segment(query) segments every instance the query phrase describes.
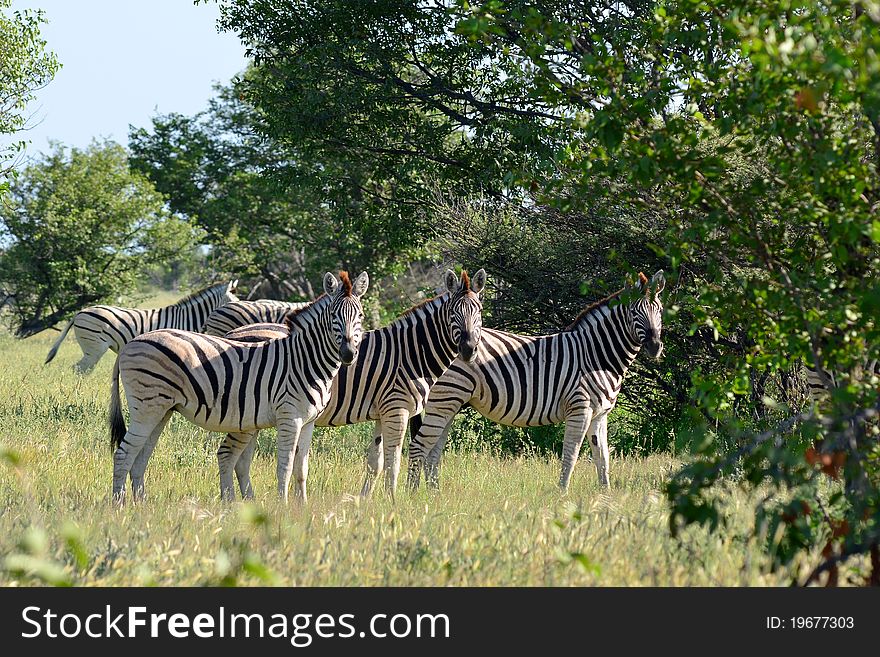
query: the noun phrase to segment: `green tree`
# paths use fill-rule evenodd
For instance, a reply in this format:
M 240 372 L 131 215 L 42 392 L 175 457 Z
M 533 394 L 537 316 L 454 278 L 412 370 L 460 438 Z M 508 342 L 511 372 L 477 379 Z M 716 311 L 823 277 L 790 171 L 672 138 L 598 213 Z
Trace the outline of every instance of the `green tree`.
M 40 25 L 45 22 L 42 11 L 18 11 L 7 14 L 13 0 L 0 0 L 0 135 L 13 135 L 21 131 L 27 124 L 26 106 L 35 97 L 34 92 L 47 84 L 53 77 L 59 66 L 56 56 L 45 50 L 46 43 L 40 36 Z M 23 141 L 14 141 L 0 146 L 0 194 L 9 187 L 2 179 L 11 173 L 10 159 L 25 146 Z
M 419 218 L 386 211 L 366 200 L 364 164 L 342 161 L 330 155 L 303 152 L 297 145 L 278 140 L 264 130 L 261 116 L 232 89 L 220 87 L 206 111 L 191 117 L 175 114 L 155 117 L 151 129 L 132 129 L 130 136 L 131 166 L 147 175 L 168 199 L 172 210 L 190 218 L 206 231 L 216 265 L 269 283 L 260 288 L 260 295 L 315 297 L 311 282 L 324 271 L 342 266 L 353 270 L 368 269 L 376 278 L 399 269 L 422 249 Z
M 0 239 L 9 246 L 0 254 L 0 289 L 11 311 L 9 317 L 20 337 L 26 337 L 50 327 L 64 317 L 94 302 L 110 300 L 133 289 L 146 268 L 171 259 L 192 246 L 193 234 L 190 224 L 166 211 L 162 198 L 145 177 L 129 170 L 125 148 L 111 142 L 95 143 L 84 149 L 56 147 L 52 152 L 24 169 L 11 186 L 8 202 L 0 206 Z
M 589 181 L 567 175 L 566 166 L 581 154 L 573 139 L 581 128 L 564 93 L 552 93 L 540 70 L 508 45 L 497 48 L 456 27 L 466 18 L 453 3 L 406 0 L 355 3 L 304 1 L 272 6 L 257 2 L 222 2 L 221 26 L 241 34 L 255 61 L 251 72 L 234 86 L 260 119 L 256 128 L 277 142 L 294 146 L 305 161 L 333 161 L 340 172 L 363 171 L 374 187 L 359 194 L 362 211 L 385 222 L 420 218 L 424 234 L 443 254 L 465 266 L 489 267 L 495 299 L 486 306 L 493 325 L 529 332 L 559 330 L 589 301 L 616 290 L 632 266 L 654 271 L 663 263 L 646 245 L 659 242 L 675 208 L 663 204 L 646 186 L 599 175 Z M 648 390 L 625 387 L 624 396 L 635 393 L 635 399 L 673 400 L 665 427 L 657 427 L 655 404 L 634 404 L 643 423 L 668 436 L 674 420 L 688 403 L 689 372 L 680 367 L 671 378 L 639 362 L 636 382 L 648 381 Z M 459 197 L 478 198 L 489 221 L 475 223 L 455 211 Z M 601 30 L 616 42 L 639 38 L 632 30 L 618 36 L 619 22 L 609 21 Z M 703 330 L 691 340 L 705 354 Z M 493 223 L 491 216 L 506 217 L 504 222 Z
M 515 212 L 518 228 L 492 227 L 510 246 L 503 248 L 459 238 L 452 251 L 493 255 L 503 265 L 546 252 L 556 264 L 555 243 L 541 251 L 510 236 L 589 244 L 579 231 L 622 245 L 628 229 L 678 272 L 668 305 L 668 334 L 678 347 L 667 359 L 675 394 L 687 393 L 677 438 L 696 458 L 671 481 L 672 526 L 725 521 L 717 485 L 727 482 L 771 492 L 758 506 L 754 534 L 765 538 L 771 560 L 802 582 L 814 581 L 854 555 L 870 554 L 872 581 L 880 581 L 880 456 L 876 433 L 878 383 L 863 373 L 863 359 L 877 354 L 880 139 L 880 15 L 872 3 L 836 0 L 656 1 L 527 2 L 496 0 L 481 3 L 408 1 L 267 3 L 231 0 L 222 2 L 222 27 L 239 33 L 255 58 L 254 72 L 238 87 L 261 115 L 261 129 L 278 141 L 313 150 L 333 148 L 350 161 L 369 159 L 373 179 L 393 184 L 392 200 L 424 204 L 433 183 L 454 197 L 483 190 L 488 198 L 512 197 L 526 212 Z M 841 383 L 822 412 L 800 411 L 790 385 L 800 362 L 836 371 Z M 644 252 L 628 248 L 604 261 L 614 267 L 645 266 L 633 258 Z M 540 304 L 571 303 L 573 292 L 559 291 Z M 538 271 L 534 287 L 555 272 Z
M 571 19 L 561 3 L 543 11 L 522 3 L 493 2 L 463 10 L 458 28 L 483 46 L 528 60 L 544 81 L 543 98 L 563 98 L 573 122 L 562 178 L 573 180 L 573 201 L 606 179 L 652 188 L 676 209 L 663 243 L 666 255 L 687 279 L 686 295 L 670 314 L 687 309 L 685 328 L 711 327 L 718 345 L 721 369 L 693 368 L 693 396 L 700 411 L 691 418 L 696 460 L 675 477 L 667 489 L 673 505 L 672 528 L 695 522 L 714 526 L 725 520 L 716 485 L 738 471 L 740 485 L 773 490 L 758 506 L 755 533 L 764 537 L 776 565 L 808 569 L 800 582 L 813 582 L 825 571 L 836 582 L 838 564 L 858 554 L 871 554 L 870 580 L 880 584 L 880 448 L 876 436 L 878 383 L 863 373 L 863 359 L 877 356 L 878 242 L 880 76 L 878 14 L 872 4 L 829 2 L 702 2 L 628 3 Z M 799 413 L 755 436 L 742 400 L 780 410 L 780 402 L 768 395 L 756 401 L 750 393 L 756 377 L 785 371 L 798 359 L 838 373 L 841 384 L 823 414 Z M 827 474 L 847 481 L 845 487 L 826 485 Z M 549 180 L 544 192 L 558 197 L 560 187 Z M 614 36 L 599 28 L 610 21 L 618 24 Z

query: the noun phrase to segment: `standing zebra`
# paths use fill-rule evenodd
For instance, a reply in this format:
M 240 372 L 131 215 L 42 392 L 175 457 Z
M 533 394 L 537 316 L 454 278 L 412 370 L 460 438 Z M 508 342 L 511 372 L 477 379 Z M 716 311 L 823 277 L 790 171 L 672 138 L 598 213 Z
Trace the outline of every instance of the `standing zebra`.
M 409 483 L 411 488 L 418 488 L 423 466 L 429 483 L 436 485 L 440 458 L 452 418 L 467 403 L 487 418 L 505 425 L 523 427 L 549 425 L 566 421 L 560 487 L 566 490 L 585 435 L 590 435 L 591 448 L 601 486 L 609 486 L 609 452 L 607 440 L 607 416 L 615 405 L 625 374 L 642 346 L 655 359 L 661 355 L 662 306 L 660 294 L 666 284 L 662 269 L 649 282 L 641 272 L 634 290 L 629 287 L 586 308 L 564 332 L 535 338 L 485 328 L 478 356 L 471 364 L 457 360 L 432 388 L 420 428 L 412 438 L 409 453 Z
M 114 367 L 110 406 L 111 444 L 114 448 L 113 494 L 116 499 L 124 500 L 126 477 L 131 473 L 133 497 L 144 497 L 144 476 L 147 463 L 161 432 L 174 410 L 208 431 L 248 433 L 274 425 L 278 430 L 277 491 L 286 501 L 294 454 L 300 437 L 308 444 L 316 419 L 329 401 L 331 384 L 341 365 L 350 365 L 356 358 L 361 340 L 363 312 L 360 300 L 369 285 L 366 271 L 352 284 L 346 272 L 340 272 L 341 283 L 329 271 L 322 282 L 325 294 L 301 310 L 287 316 L 289 335 L 284 339 L 247 343 L 171 329 L 150 332 L 132 340 L 121 350 Z M 121 378 L 130 410 L 131 424 L 127 431 L 120 407 L 119 382 Z
M 108 349 L 116 353 L 129 341 L 141 334 L 158 329 L 178 329 L 188 331 L 201 331 L 211 312 L 226 303 L 239 300 L 232 292 L 239 281 L 235 281 L 218 284 L 200 290 L 169 306 L 153 309 L 135 309 L 104 305 L 92 306 L 79 311 L 65 327 L 49 352 L 45 363 L 52 361 L 71 327 L 73 327 L 77 341 L 83 353 L 83 357 L 74 367 L 82 374 L 88 374 Z
M 297 303 L 290 303 L 266 299 L 253 301 L 239 300 L 222 305 L 213 311 L 206 321 L 203 332 L 209 335 L 222 336 L 242 326 L 264 323 L 271 323 L 280 324 L 284 322 L 284 318 L 287 313 L 298 310 L 306 306 L 309 302 Z
M 402 444 L 408 421 L 422 412 L 431 387 L 458 355 L 464 363 L 472 359 L 480 343 L 482 328 L 480 295 L 486 284 L 486 272 L 482 268 L 470 279 L 464 271 L 460 279 L 449 269 L 444 278 L 446 292 L 411 309 L 388 326 L 364 333 L 360 357 L 353 367 L 340 371 L 333 383 L 330 402 L 315 423 L 319 426 L 339 426 L 374 420 L 376 425 L 367 460 L 367 473 L 360 495 L 369 496 L 384 462 L 387 489 L 394 494 L 400 467 Z M 253 496 L 249 472 L 256 441 L 254 434 L 228 434 L 219 451 L 221 486 L 231 486 L 233 466 L 243 497 Z M 299 442 L 294 467 L 298 494 L 304 498 L 311 433 Z M 285 334 L 282 326 L 258 325 L 237 330 L 226 336 L 232 340 L 265 339 Z M 222 489 L 223 496 L 235 495 L 231 490 Z

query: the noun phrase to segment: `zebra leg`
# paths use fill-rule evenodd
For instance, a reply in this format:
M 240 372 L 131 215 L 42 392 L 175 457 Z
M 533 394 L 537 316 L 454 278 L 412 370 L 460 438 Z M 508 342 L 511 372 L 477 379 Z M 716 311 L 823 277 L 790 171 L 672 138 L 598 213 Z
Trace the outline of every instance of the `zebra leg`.
M 82 358 L 73 366 L 76 373 L 84 375 L 89 374 L 93 369 L 97 363 L 110 347 L 106 342 L 93 340 L 82 340 L 77 336 L 78 343 L 83 353 Z
M 304 504 L 307 500 L 306 487 L 306 483 L 308 472 L 308 462 L 310 446 L 315 425 L 313 421 L 303 426 L 297 446 L 294 461 L 294 470 L 296 482 L 295 497 Z
M 125 501 L 125 483 L 136 459 L 152 435 L 154 431 L 161 423 L 167 411 L 163 410 L 161 415 L 152 419 L 140 417 L 138 413 L 132 412 L 131 422 L 126 433 L 114 454 L 114 465 L 112 491 L 114 500 L 121 504 Z
M 437 441 L 426 457 L 424 467 L 425 471 L 426 485 L 435 490 L 439 490 L 440 486 L 439 480 L 440 474 L 441 459 L 444 448 L 450 432 L 451 425 L 451 421 L 443 430 Z
M 409 419 L 409 414 L 407 410 L 398 410 L 382 419 L 385 464 L 384 465 L 386 490 L 394 497 L 399 475 L 402 451 L 402 445 Z
M 231 502 L 235 500 L 235 484 L 232 480 L 233 468 L 244 496 L 245 487 L 241 480 L 242 476 L 239 472 L 238 463 L 245 452 L 251 449 L 251 458 L 253 454 L 252 443 L 256 446 L 257 431 L 252 432 L 227 433 L 217 450 L 217 466 L 220 472 L 220 499 L 226 502 Z M 250 459 L 246 463 L 245 480 L 250 482 Z
M 384 461 L 383 438 L 382 420 L 378 419 L 375 424 L 373 440 L 368 448 L 367 459 L 367 471 L 361 493 L 362 498 L 368 497 L 371 493 L 379 472 L 382 470 Z
M 300 434 L 304 424 L 302 418 L 289 414 L 280 415 L 276 411 L 277 423 L 277 480 L 278 492 L 283 501 L 287 503 L 289 483 L 293 472 L 294 458 Z
M 250 441 L 241 453 L 238 459 L 235 463 L 235 472 L 241 493 L 243 499 L 254 499 L 255 495 L 250 476 L 250 471 L 253 458 L 258 442 L 259 431 L 255 431 Z
M 247 450 L 251 442 L 255 442 L 256 432 L 228 433 L 219 446 L 217 454 L 220 484 L 220 491 L 221 499 L 225 501 L 233 501 L 235 497 L 235 488 L 233 480 L 233 471 L 237 470 L 237 466 L 243 452 Z
M 463 387 L 461 382 L 455 380 L 455 385 L 444 385 L 441 381 L 432 389 L 421 425 L 417 433 L 411 437 L 409 455 L 409 484 L 411 489 L 418 488 L 421 468 L 425 468 L 427 484 L 432 485 L 437 483 L 435 475 L 452 420 L 462 407 L 474 395 L 473 388 Z
M 593 419 L 587 434 L 589 436 L 593 461 L 596 467 L 600 485 L 606 488 L 609 488 L 609 478 L 610 456 L 607 438 L 607 433 L 608 413 Z
M 591 419 L 588 410 L 586 413 L 570 416 L 566 420 L 562 459 L 562 468 L 559 485 L 563 492 L 567 491 L 572 471 L 577 461 L 584 438 Z
M 169 410 L 152 432 L 141 450 L 135 459 L 131 469 L 130 474 L 132 489 L 132 497 L 134 501 L 141 501 L 146 498 L 145 487 L 145 472 L 150 458 L 155 448 L 161 433 L 167 424 L 171 416 L 173 411 Z

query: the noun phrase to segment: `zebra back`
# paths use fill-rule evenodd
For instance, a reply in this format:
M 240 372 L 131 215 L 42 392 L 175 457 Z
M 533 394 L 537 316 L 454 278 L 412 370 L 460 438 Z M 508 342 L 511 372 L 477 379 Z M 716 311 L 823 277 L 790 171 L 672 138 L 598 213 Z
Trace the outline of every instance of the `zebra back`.
M 288 313 L 307 307 L 308 302 L 292 303 L 266 299 L 252 301 L 240 300 L 228 303 L 214 310 L 207 319 L 203 332 L 209 335 L 224 336 L 230 332 L 242 327 L 254 324 L 281 324 Z
M 247 325 L 231 331 L 223 336 L 225 339 L 246 342 L 265 342 L 265 341 L 288 337 L 290 334 L 290 329 L 286 324 L 276 323 L 261 323 Z
M 128 342 L 137 336 L 147 332 L 159 329 L 175 329 L 191 331 L 201 331 L 211 312 L 223 304 L 238 299 L 232 291 L 238 281 L 214 285 L 195 292 L 175 303 L 165 307 L 150 309 L 137 309 L 106 305 L 93 306 L 82 310 L 75 317 L 73 323 L 77 336 L 108 343 L 111 348 L 117 351 Z
M 201 427 L 220 431 L 249 431 L 272 424 L 273 414 L 283 406 L 285 411 L 294 410 L 305 420 L 315 417 L 328 401 L 331 381 L 340 367 L 347 335 L 351 341 L 359 342 L 361 307 L 359 298 L 367 288 L 365 282 L 353 293 L 351 284 L 340 286 L 325 285 L 330 291 L 287 317 L 289 329 L 280 330 L 284 338 L 250 343 L 172 329 L 152 331 L 134 339 L 123 348 L 118 359 L 119 374 L 129 400 L 133 426 L 142 418 L 163 417 L 172 407 Z
M 394 409 L 405 409 L 412 414 L 421 413 L 432 385 L 457 356 L 462 339 L 468 339 L 462 329 L 467 327 L 478 345 L 482 328 L 479 295 L 485 284 L 485 270 L 479 270 L 471 283 L 465 272 L 460 280 L 450 271 L 451 277 L 446 283 L 447 291 L 408 310 L 386 327 L 364 333 L 358 358 L 351 366 L 340 371 L 333 383 L 330 402 L 317 421 L 318 426 L 338 426 L 377 419 Z M 285 327 L 274 324 L 260 324 L 240 328 L 224 335 L 228 339 L 260 341 L 284 337 Z

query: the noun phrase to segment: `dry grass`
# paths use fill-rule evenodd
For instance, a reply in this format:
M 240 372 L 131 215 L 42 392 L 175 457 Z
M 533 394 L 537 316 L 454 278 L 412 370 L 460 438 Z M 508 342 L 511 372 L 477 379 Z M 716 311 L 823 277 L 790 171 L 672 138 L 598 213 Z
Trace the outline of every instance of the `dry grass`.
M 105 357 L 90 377 L 78 378 L 71 369 L 80 353 L 70 336 L 53 364 L 41 365 L 55 334 L 44 334 L 23 342 L 0 333 L 0 428 L 0 585 L 51 583 L 82 585 L 195 585 L 219 583 L 309 585 L 766 585 L 788 583 L 786 574 L 768 574 L 760 548 L 748 538 L 753 508 L 744 497 L 729 497 L 730 526 L 714 536 L 700 529 L 688 530 L 680 541 L 669 537 L 667 508 L 659 487 L 677 463 L 668 455 L 612 461 L 612 491 L 603 492 L 586 457 L 577 468 L 568 496 L 557 492 L 558 460 L 537 458 L 505 459 L 485 454 L 450 454 L 445 462 L 443 491 L 400 494 L 394 503 L 380 491 L 366 503 L 350 495 L 360 489 L 364 448 L 372 427 L 365 425 L 338 430 L 319 430 L 314 444 L 307 507 L 281 506 L 274 494 L 274 458 L 269 435 L 253 466 L 258 503 L 229 505 L 219 502 L 215 454 L 218 440 L 176 416 L 163 435 L 147 473 L 148 502 L 118 510 L 108 502 L 112 467 L 105 417 L 112 357 Z

